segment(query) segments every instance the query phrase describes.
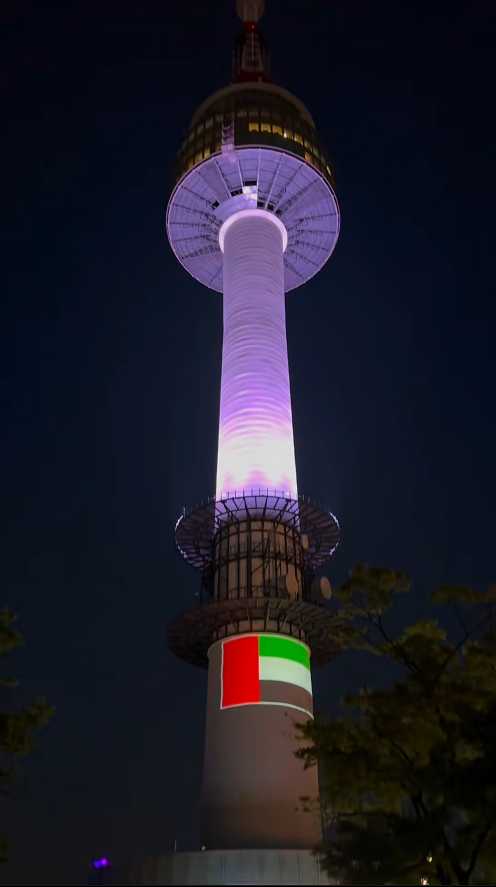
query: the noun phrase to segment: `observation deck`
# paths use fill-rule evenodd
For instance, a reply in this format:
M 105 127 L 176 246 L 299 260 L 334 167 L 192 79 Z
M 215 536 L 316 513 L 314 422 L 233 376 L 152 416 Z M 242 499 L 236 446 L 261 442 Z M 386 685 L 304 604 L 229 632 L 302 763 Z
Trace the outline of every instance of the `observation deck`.
M 176 546 L 187 562 L 201 571 L 202 583 L 198 606 L 190 609 L 168 627 L 169 648 L 179 657 L 193 664 L 206 667 L 208 663 L 208 649 L 216 640 L 243 632 L 266 631 L 290 635 L 308 643 L 312 649 L 313 663 L 323 665 L 335 656 L 338 647 L 332 638 L 335 616 L 314 593 L 313 580 L 316 572 L 332 555 L 339 542 L 340 528 L 334 515 L 301 496 L 296 501 L 274 491 L 251 490 L 219 500 L 212 499 L 181 515 L 176 524 Z
M 287 90 L 272 83 L 257 82 L 233 83 L 217 91 L 202 103 L 192 117 L 189 129 L 178 153 L 176 181 L 196 164 L 221 151 L 225 126 L 233 126 L 234 146 L 239 147 L 251 147 L 256 146 L 280 149 L 292 153 L 317 168 L 330 185 L 334 187 L 334 176 L 324 148 L 319 139 L 313 118 L 302 102 Z
M 332 168 L 317 133 L 313 119 L 301 101 L 283 88 L 264 82 L 240 82 L 217 91 L 196 110 L 178 156 L 175 187 L 167 209 L 167 232 L 172 249 L 179 261 L 190 274 L 210 289 L 222 292 L 222 258 L 218 238 L 221 225 L 231 215 L 245 208 L 261 208 L 273 213 L 283 222 L 288 234 L 288 245 L 284 255 L 284 287 L 286 292 L 296 288 L 318 273 L 333 252 L 339 233 L 339 209 L 334 190 L 334 178 Z

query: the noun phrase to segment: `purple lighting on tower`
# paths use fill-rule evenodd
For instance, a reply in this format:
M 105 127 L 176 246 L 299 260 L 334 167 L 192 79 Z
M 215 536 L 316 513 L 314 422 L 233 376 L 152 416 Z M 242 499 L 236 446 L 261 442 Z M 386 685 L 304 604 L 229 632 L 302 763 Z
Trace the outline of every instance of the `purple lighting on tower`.
M 104 857 L 92 860 L 92 869 L 99 870 L 107 868 L 110 866 L 110 862 L 108 858 Z
M 223 256 L 224 329 L 216 497 L 220 500 L 230 494 L 260 488 L 281 491 L 293 499 L 297 499 L 297 487 L 286 334 L 283 254 L 288 242 L 285 225 L 273 214 L 257 208 L 245 209 L 230 216 L 223 224 L 219 233 L 219 241 Z

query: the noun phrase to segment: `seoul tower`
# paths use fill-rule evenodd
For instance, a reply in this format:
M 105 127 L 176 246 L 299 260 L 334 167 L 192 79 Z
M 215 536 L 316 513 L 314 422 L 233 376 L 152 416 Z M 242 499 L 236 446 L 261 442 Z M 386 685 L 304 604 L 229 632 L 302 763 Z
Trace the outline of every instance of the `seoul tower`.
M 295 460 L 285 313 L 286 293 L 300 287 L 321 270 L 334 250 L 339 230 L 339 212 L 331 167 L 310 113 L 299 99 L 271 81 L 268 51 L 258 25 L 264 9 L 264 0 L 238 0 L 236 7 L 243 26 L 233 52 L 232 83 L 207 98 L 196 111 L 179 152 L 176 182 L 167 209 L 167 235 L 174 254 L 187 272 L 223 299 L 223 336 L 217 467 L 215 494 L 199 506 L 182 511 L 175 528 L 176 545 L 184 559 L 199 571 L 201 588 L 198 604 L 186 612 L 169 628 L 169 648 L 186 662 L 208 669 L 207 713 L 201 798 L 203 859 L 221 851 L 243 851 L 245 863 L 255 851 L 292 860 L 315 847 L 322 836 L 319 810 L 305 812 L 301 797 L 318 800 L 317 768 L 305 769 L 295 756 L 297 723 L 313 717 L 311 666 L 325 664 L 336 654 L 330 630 L 331 616 L 322 599 L 327 585 L 316 582 L 316 574 L 338 545 L 339 527 L 336 518 L 299 493 Z M 170 872 L 160 883 L 180 883 Z M 315 873 L 300 883 L 317 883 Z

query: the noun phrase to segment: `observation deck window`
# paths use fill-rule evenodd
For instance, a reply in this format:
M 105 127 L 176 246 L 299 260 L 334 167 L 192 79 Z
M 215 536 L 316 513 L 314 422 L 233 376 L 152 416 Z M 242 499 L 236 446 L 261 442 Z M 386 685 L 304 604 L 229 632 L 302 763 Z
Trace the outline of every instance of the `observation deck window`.
M 207 110 L 205 116 L 197 120 L 185 135 L 178 157 L 178 166 L 182 174 L 201 161 L 221 151 L 222 144 L 221 135 L 223 126 L 234 124 L 235 144 L 240 146 L 254 144 L 283 147 L 304 159 L 318 169 L 326 176 L 332 177 L 332 171 L 320 146 L 315 128 L 288 102 L 268 94 L 262 94 L 246 89 L 242 94 L 225 97 Z

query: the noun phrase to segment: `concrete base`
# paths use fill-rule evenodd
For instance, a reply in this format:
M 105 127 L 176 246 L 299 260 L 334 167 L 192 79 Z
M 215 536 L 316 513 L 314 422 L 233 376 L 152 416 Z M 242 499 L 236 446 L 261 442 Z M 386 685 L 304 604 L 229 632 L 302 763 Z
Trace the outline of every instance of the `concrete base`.
M 223 707 L 221 698 L 223 658 L 223 643 L 233 643 L 230 639 L 212 644 L 209 650 L 209 668 L 202 794 L 200 805 L 201 825 L 199 843 L 210 849 L 265 849 L 269 851 L 310 850 L 319 845 L 322 837 L 320 810 L 317 803 L 319 792 L 317 766 L 304 768 L 303 761 L 295 757 L 296 749 L 305 745 L 305 741 L 297 738 L 297 723 L 309 721 L 312 699 L 308 691 L 289 683 L 266 682 L 273 698 L 282 702 Z M 302 798 L 308 798 L 311 811 L 307 812 Z
M 159 887 L 159 885 L 327 885 L 334 884 L 319 864 L 319 860 L 309 850 L 244 850 L 217 850 L 173 853 L 148 859 L 143 866 L 140 880 L 133 882 L 144 887 Z

